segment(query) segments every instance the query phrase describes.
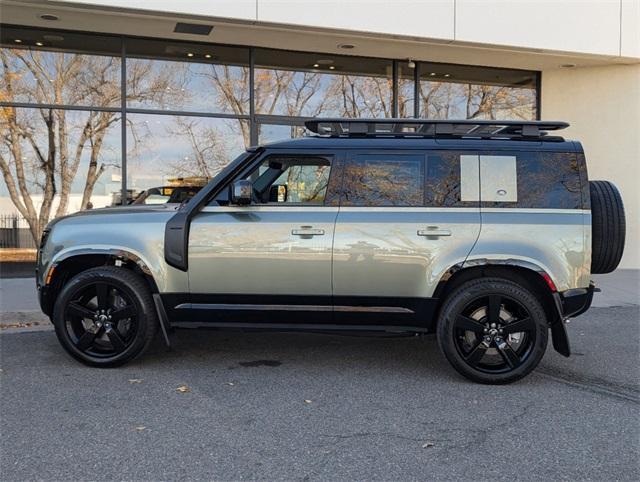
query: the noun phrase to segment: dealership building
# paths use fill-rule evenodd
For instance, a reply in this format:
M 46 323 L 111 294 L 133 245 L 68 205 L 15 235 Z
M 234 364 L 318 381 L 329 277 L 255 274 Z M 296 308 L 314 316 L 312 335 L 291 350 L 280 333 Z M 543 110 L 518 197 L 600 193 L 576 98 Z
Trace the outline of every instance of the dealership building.
M 610 179 L 620 188 L 627 210 L 627 246 L 621 267 L 640 269 L 640 0 L 65 0 L 0 0 L 0 114 L 1 146 L 0 216 L 13 217 L 27 227 L 71 211 L 121 203 L 150 188 L 205 181 L 248 146 L 304 134 L 303 120 L 314 116 L 337 117 L 563 120 L 572 124 L 561 135 L 583 142 L 591 179 Z

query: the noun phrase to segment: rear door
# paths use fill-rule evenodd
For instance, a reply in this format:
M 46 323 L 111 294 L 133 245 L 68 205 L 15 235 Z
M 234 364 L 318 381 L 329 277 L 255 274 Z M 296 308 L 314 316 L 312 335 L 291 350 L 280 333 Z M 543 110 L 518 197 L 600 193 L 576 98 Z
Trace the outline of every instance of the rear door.
M 340 210 L 337 218 L 334 238 L 333 265 L 334 316 L 336 321 L 344 323 L 407 325 L 417 326 L 426 324 L 432 316 L 435 303 L 432 297 L 437 283 L 450 267 L 465 260 L 478 236 L 480 228 L 480 214 L 477 200 L 478 190 L 478 166 L 467 163 L 461 167 L 460 156 L 448 151 L 355 151 L 346 156 L 340 198 Z

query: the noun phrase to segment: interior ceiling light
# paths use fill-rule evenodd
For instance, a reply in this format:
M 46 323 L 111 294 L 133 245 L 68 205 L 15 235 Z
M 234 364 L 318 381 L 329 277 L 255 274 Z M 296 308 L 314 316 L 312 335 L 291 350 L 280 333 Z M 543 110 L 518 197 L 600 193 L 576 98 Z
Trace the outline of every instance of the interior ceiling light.
M 39 16 L 41 19 L 49 21 L 55 21 L 59 20 L 59 17 L 53 14 L 43 14 Z
M 409 58 L 408 60 L 408 64 L 407 64 L 410 69 L 415 69 L 416 65 L 414 61 L 413 60 Z
M 205 55 L 204 57 L 208 59 L 212 58 L 212 55 L 210 54 L 205 54 Z
M 20 39 L 15 39 L 14 42 L 20 44 L 18 43 L 22 43 L 22 40 Z
M 432 77 L 436 76 L 438 74 L 435 72 L 431 72 L 429 75 Z
M 341 44 L 338 44 L 337 47 L 341 49 L 345 49 L 347 50 L 354 49 L 356 45 L 345 43 Z
M 313 65 L 314 68 L 319 68 L 320 66 L 320 64 L 316 63 L 314 64 Z
M 445 75 L 444 73 L 444 77 L 447 78 L 451 77 L 451 74 L 446 73 Z
M 40 41 L 36 42 L 35 43 L 36 46 L 40 46 L 40 47 L 44 45 L 43 42 L 38 42 Z
M 330 70 L 335 70 L 335 66 L 331 65 L 329 67 Z
M 187 54 L 188 57 L 193 57 L 194 55 L 194 54 L 190 52 L 188 53 Z

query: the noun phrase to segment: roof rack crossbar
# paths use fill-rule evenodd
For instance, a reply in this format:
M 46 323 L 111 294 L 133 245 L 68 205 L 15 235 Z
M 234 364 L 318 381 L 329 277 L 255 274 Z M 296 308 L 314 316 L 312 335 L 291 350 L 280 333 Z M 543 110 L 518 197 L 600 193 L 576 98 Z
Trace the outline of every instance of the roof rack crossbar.
M 405 137 L 409 138 L 422 137 L 444 137 L 494 139 L 540 139 L 547 136 L 548 131 L 562 130 L 570 125 L 565 122 L 552 121 L 480 120 L 432 120 L 410 119 L 365 119 L 329 118 L 327 119 L 311 119 L 306 121 L 305 125 L 308 130 L 319 135 L 334 137 Z M 558 137 L 548 138 L 558 140 Z

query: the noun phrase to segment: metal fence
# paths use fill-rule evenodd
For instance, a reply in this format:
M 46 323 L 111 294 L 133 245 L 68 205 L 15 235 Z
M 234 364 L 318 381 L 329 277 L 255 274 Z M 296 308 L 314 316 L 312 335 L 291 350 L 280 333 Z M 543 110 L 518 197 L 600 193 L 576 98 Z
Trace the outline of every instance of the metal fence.
M 5 214 L 0 216 L 0 248 L 37 248 L 36 243 L 34 241 L 26 221 L 23 217 L 16 214 Z

